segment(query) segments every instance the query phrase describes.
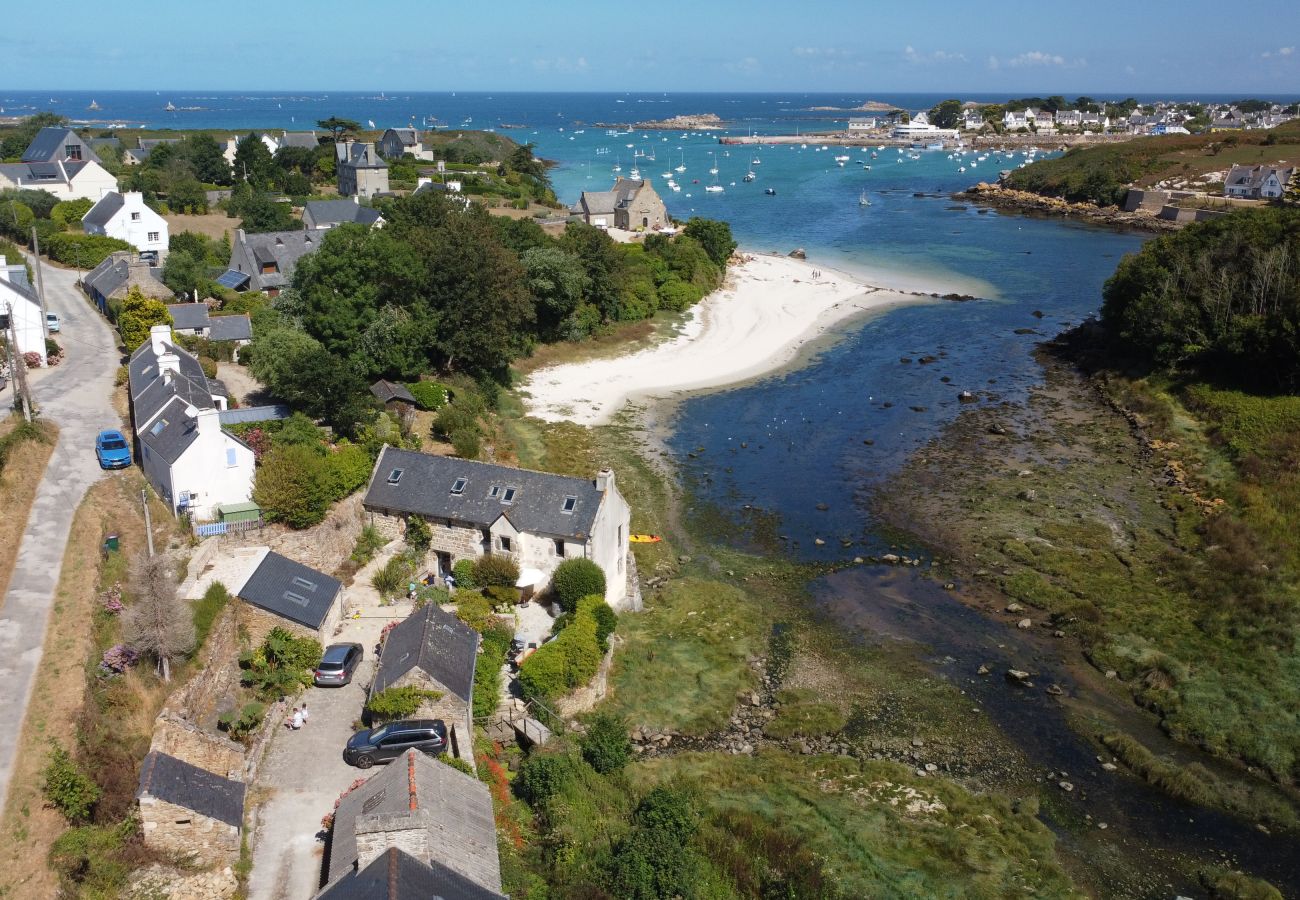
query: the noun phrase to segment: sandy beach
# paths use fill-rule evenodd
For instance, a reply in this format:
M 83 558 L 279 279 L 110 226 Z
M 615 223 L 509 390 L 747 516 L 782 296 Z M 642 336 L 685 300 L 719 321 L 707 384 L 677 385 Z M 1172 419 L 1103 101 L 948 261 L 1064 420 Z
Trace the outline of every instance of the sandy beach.
M 696 306 L 693 316 L 678 335 L 652 347 L 620 357 L 548 367 L 534 372 L 521 388 L 529 414 L 547 421 L 570 421 L 585 425 L 607 424 L 629 401 L 669 397 L 681 393 L 738 384 L 790 364 L 804 347 L 844 319 L 909 303 L 936 302 L 928 293 L 936 288 L 903 282 L 896 276 L 882 274 L 878 286 L 821 265 L 781 256 L 746 254 L 745 260 L 729 269 L 726 285 Z

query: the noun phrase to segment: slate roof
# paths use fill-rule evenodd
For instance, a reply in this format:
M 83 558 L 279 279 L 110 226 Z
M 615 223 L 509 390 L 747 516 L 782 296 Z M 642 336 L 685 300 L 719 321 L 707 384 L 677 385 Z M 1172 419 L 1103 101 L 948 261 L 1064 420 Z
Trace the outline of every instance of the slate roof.
M 26 273 L 21 261 L 17 264 L 7 264 L 10 269 L 8 280 L 0 280 L 0 289 L 7 288 L 26 301 L 39 304 L 39 297 L 27 280 Z
M 106 298 L 125 293 L 130 286 L 139 286 L 146 296 L 162 299 L 171 299 L 175 294 L 162 283 L 162 268 L 131 263 L 131 253 L 126 251 L 115 251 L 82 279 L 87 289 Z
M 21 158 L 23 162 L 52 162 L 59 158 L 57 155 L 69 135 L 79 144 L 83 142 L 76 133 L 65 127 L 50 126 L 41 128 L 36 134 L 24 152 Z
M 364 502 L 365 508 L 402 514 L 418 514 L 428 519 L 449 520 L 485 528 L 504 515 L 518 531 L 584 540 L 589 537 L 603 496 L 591 480 L 407 451 L 385 446 L 377 461 Z M 511 502 L 504 502 L 504 488 L 516 489 Z M 466 480 L 462 492 L 451 493 L 459 478 Z M 567 498 L 574 498 L 573 510 L 566 513 L 563 508 Z M 391 481 L 394 470 L 402 470 L 396 482 Z M 501 489 L 496 498 L 491 495 L 493 485 Z
M 214 315 L 209 318 L 209 339 L 215 341 L 252 340 L 251 320 L 248 314 L 240 314 L 236 315 Z
M 158 751 L 151 751 L 145 758 L 142 766 L 136 798 L 149 797 L 189 809 L 201 815 L 238 827 L 242 826 L 246 786 L 242 783 L 225 778 Z
M 249 288 L 253 290 L 263 290 L 270 287 L 280 287 L 290 282 L 297 262 L 300 258 L 318 248 L 320 236 L 310 231 L 297 230 L 251 234 L 245 234 L 241 241 L 237 234 L 236 244 L 232 249 L 230 268 L 238 270 L 241 253 L 246 255 L 254 271 L 246 273 L 250 276 Z M 260 273 L 260 262 L 276 261 L 279 271 L 274 273 Z
M 357 223 L 367 225 L 372 225 L 381 218 L 380 212 L 374 208 L 365 206 L 347 199 L 321 201 L 307 201 L 304 211 L 304 220 L 309 217 L 316 226 L 327 224 L 334 225 L 348 223 Z
M 173 327 L 177 329 L 201 331 L 209 327 L 209 309 L 206 303 L 190 303 L 170 304 L 167 307 L 173 319 Z
M 466 703 L 471 701 L 479 638 L 478 633 L 431 602 L 392 628 L 387 637 L 372 681 L 371 695 L 383 691 L 413 669 L 418 667 Z
M 354 168 L 371 168 L 375 169 L 388 168 L 387 164 L 377 153 L 372 144 L 357 142 L 336 145 L 336 158 L 341 164 L 350 166 Z
M 471 879 L 437 862 L 427 864 L 392 846 L 359 872 L 350 872 L 317 894 L 316 900 L 508 900 L 504 895 L 478 884 Z
M 253 407 L 243 407 L 219 411 L 219 420 L 222 425 L 281 420 L 289 418 L 292 413 L 287 406 L 278 404 Z
M 149 424 L 137 433 L 141 443 L 149 448 L 151 452 L 165 459 L 169 465 L 176 463 L 198 436 L 198 421 L 187 415 L 186 410 L 190 404 L 181 396 L 166 396 L 161 407 L 157 409 Z M 210 399 L 206 405 L 212 405 Z
M 154 149 L 160 145 L 173 144 L 179 144 L 181 139 L 171 139 L 162 138 L 158 139 L 140 139 L 138 142 L 138 147 L 145 152 L 146 156 Z
M 112 191 L 103 195 L 85 215 L 82 220 L 83 225 L 105 226 L 110 222 L 114 215 L 124 207 L 124 199 L 121 193 L 116 191 Z
M 338 580 L 272 551 L 267 553 L 239 592 L 239 596 L 247 602 L 294 622 L 312 629 L 320 628 L 337 599 L 342 586 Z
M 279 147 L 300 147 L 314 150 L 319 144 L 318 135 L 313 131 L 308 132 L 283 132 L 280 137 L 275 139 Z
M 419 133 L 415 128 L 405 127 L 388 129 L 396 135 L 401 143 L 405 146 L 414 146 L 419 144 Z
M 85 161 L 66 161 L 64 162 L 24 162 L 0 164 L 0 175 L 15 183 L 22 182 L 24 187 L 33 186 L 39 187 L 41 183 L 69 182 L 89 163 Z
M 332 829 L 328 880 L 332 882 L 352 872 L 357 862 L 356 829 L 379 817 L 423 824 L 427 827 L 431 858 L 419 862 L 435 862 L 492 891 L 500 891 L 500 875 L 492 800 L 487 786 L 475 778 L 415 751 L 409 751 L 342 798 L 336 810 Z
M 590 215 L 610 215 L 618 208 L 627 206 L 631 201 L 647 184 L 645 179 L 638 180 L 619 177 L 609 191 L 591 192 L 582 192 L 578 203 L 574 208 L 574 212 Z
M 386 404 L 393 401 L 399 401 L 414 405 L 416 401 L 405 385 L 391 382 L 381 379 L 370 386 L 371 393 L 380 401 Z

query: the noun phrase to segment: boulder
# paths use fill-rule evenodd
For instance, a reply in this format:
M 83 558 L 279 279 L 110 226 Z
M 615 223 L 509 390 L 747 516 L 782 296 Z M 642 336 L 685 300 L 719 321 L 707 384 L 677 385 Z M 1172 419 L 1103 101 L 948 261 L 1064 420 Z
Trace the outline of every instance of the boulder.
M 1017 613 L 1022 612 L 1024 608 L 1023 605 L 1017 602 L 1013 602 L 1005 606 L 1005 611 L 1009 613 Z
M 1028 618 L 1023 618 L 1017 622 L 1017 628 L 1022 629 L 1028 629 L 1032 627 L 1032 620 Z
M 803 260 L 807 259 L 806 251 L 802 248 L 796 248 L 789 253 L 788 256 L 794 259 Z
M 1010 680 L 1014 682 L 1023 684 L 1028 682 L 1030 675 L 1027 671 L 1014 669 L 1008 669 L 1005 676 Z

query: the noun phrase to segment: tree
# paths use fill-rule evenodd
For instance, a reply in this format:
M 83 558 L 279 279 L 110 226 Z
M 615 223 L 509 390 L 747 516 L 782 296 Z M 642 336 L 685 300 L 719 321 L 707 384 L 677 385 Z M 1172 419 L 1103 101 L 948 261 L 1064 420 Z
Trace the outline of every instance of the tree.
M 270 521 L 278 521 L 296 529 L 309 527 L 322 521 L 327 513 L 330 500 L 329 485 L 324 477 L 325 465 L 323 457 L 312 448 L 300 445 L 274 447 L 266 453 L 257 470 L 253 495 L 254 501 L 265 510 Z
M 567 612 L 575 611 L 581 598 L 595 595 L 603 598 L 606 590 L 606 580 L 604 572 L 595 562 L 584 558 L 571 558 L 559 563 L 552 576 L 552 588 L 556 595 L 557 603 Z
M 289 203 L 275 201 L 265 193 L 257 192 L 247 199 L 240 207 L 242 217 L 240 227 L 247 233 L 260 233 L 278 231 L 295 230 L 301 227 L 300 223 L 292 217 L 292 209 Z
M 189 163 L 198 181 L 218 185 L 229 185 L 233 183 L 231 166 L 225 157 L 223 149 L 211 135 L 205 132 L 198 132 L 183 139 L 180 145 L 180 153 Z
M 50 218 L 55 221 L 62 227 L 66 228 L 72 225 L 79 225 L 84 216 L 94 204 L 90 199 L 83 198 L 58 202 L 51 210 Z
M 127 644 L 139 651 L 154 657 L 164 681 L 170 680 L 170 661 L 190 651 L 195 644 L 195 627 L 190 610 L 177 596 L 177 583 L 169 560 L 164 556 L 150 556 L 142 552 L 134 558 L 130 566 L 129 592 L 134 601 L 122 615 L 123 636 Z
M 711 261 L 720 268 L 725 268 L 727 262 L 737 245 L 732 236 L 730 227 L 726 222 L 696 217 L 692 217 L 683 230 L 684 235 L 697 241 L 704 249 Z
M 57 744 L 51 753 L 50 761 L 42 772 L 42 790 L 49 802 L 59 810 L 69 822 L 76 824 L 87 821 L 103 793 L 101 788 L 75 761 L 69 753 Z
M 326 119 L 318 120 L 317 126 L 330 132 L 334 142 L 338 143 L 343 136 L 359 132 L 361 127 L 359 121 L 333 116 Z
M 624 260 L 612 239 L 601 229 L 579 222 L 570 222 L 559 240 L 560 247 L 580 260 L 586 272 L 588 281 L 586 303 L 596 307 L 604 321 L 617 321 L 624 280 Z
M 117 324 L 128 353 L 132 353 L 149 338 L 151 327 L 162 324 L 171 325 L 173 320 L 165 304 L 159 300 L 145 296 L 138 287 L 134 286 L 129 289 L 117 317 Z
M 961 120 L 962 114 L 962 102 L 957 99 L 948 99 L 937 104 L 929 110 L 928 117 L 931 124 L 937 127 L 947 129 L 956 128 Z
M 586 733 L 579 739 L 583 757 L 599 774 L 607 774 L 619 770 L 629 761 L 632 751 L 632 746 L 627 727 L 623 720 L 616 716 L 608 713 L 598 713 L 588 721 Z
M 587 276 L 580 260 L 564 250 L 552 246 L 532 248 L 523 253 L 521 259 L 525 272 L 525 282 L 535 306 L 540 334 L 544 337 L 558 336 L 558 329 L 580 304 L 588 284 Z
M 233 167 L 235 177 L 249 182 L 259 189 L 264 190 L 271 186 L 275 171 L 275 165 L 270 151 L 260 137 L 251 132 L 237 143 Z
M 196 178 L 182 178 L 174 181 L 168 189 L 167 196 L 168 204 L 172 211 L 193 214 L 205 214 L 208 210 L 207 194 L 201 183 Z
M 179 294 L 191 295 L 195 292 L 205 295 L 210 293 L 213 282 L 208 273 L 208 266 L 190 252 L 172 249 L 169 253 L 163 267 L 162 279 L 168 288 Z

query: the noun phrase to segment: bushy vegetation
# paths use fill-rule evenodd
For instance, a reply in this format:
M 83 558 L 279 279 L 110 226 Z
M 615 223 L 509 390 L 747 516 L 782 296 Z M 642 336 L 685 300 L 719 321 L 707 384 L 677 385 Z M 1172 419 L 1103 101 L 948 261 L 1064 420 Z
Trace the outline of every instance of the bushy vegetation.
M 603 775 L 617 771 L 627 764 L 632 755 L 632 746 L 626 723 L 616 716 L 606 713 L 599 713 L 592 716 L 586 724 L 586 730 L 579 740 L 579 744 L 583 758 L 595 771 Z
M 96 803 L 100 800 L 103 792 L 91 777 L 87 775 L 63 747 L 56 745 L 50 755 L 50 760 L 43 771 L 42 789 L 47 799 L 70 823 L 79 824 L 88 821 Z
M 372 578 L 372 585 L 383 598 L 391 598 L 406 594 L 416 569 L 416 560 L 412 553 L 408 551 L 394 556 L 375 572 Z
M 593 561 L 583 558 L 564 559 L 556 568 L 552 576 L 552 589 L 561 608 L 567 612 L 576 610 L 579 600 L 585 596 L 596 595 L 603 599 L 606 589 L 606 581 L 604 571 Z
M 314 667 L 321 658 L 322 647 L 315 639 L 298 637 L 278 626 L 271 630 L 264 642 L 253 650 L 240 656 L 241 682 L 264 699 L 273 700 L 296 693 L 302 687 L 310 684 Z
M 440 692 L 421 688 L 413 684 L 401 687 L 391 687 L 372 695 L 367 702 L 366 709 L 375 725 L 412 717 L 425 702 L 435 702 L 443 696 Z
M 375 456 L 364 446 L 342 439 L 330 444 L 322 431 L 304 415 L 296 414 L 270 433 L 269 446 L 264 449 L 257 468 L 253 498 L 263 510 L 268 520 L 281 522 L 293 528 L 307 528 L 323 520 L 331 504 L 348 496 L 368 482 Z
M 597 639 L 597 621 L 591 610 L 579 609 L 557 637 L 542 645 L 526 659 L 520 669 L 519 682 L 525 697 L 550 701 L 577 687 L 585 684 L 595 675 L 604 654 L 604 647 Z
M 478 557 L 473 564 L 473 581 L 475 586 L 481 588 L 489 588 L 497 586 L 513 588 L 518 580 L 520 575 L 518 564 L 510 557 L 498 554 L 488 554 Z
M 406 386 L 415 400 L 418 408 L 428 411 L 435 411 L 440 409 L 448 402 L 448 391 L 446 387 L 438 382 L 428 381 L 409 382 Z
M 473 715 L 476 719 L 490 716 L 500 703 L 502 670 L 506 660 L 513 634 L 507 619 L 493 618 L 480 630 L 481 636 L 480 653 L 476 664 L 473 694 Z
M 159 300 L 145 296 L 138 287 L 132 286 L 115 312 L 115 320 L 124 345 L 130 354 L 150 338 L 150 329 L 156 325 L 173 325 L 173 320 L 165 304 Z
M 69 232 L 52 233 L 43 239 L 41 249 L 52 260 L 82 269 L 92 269 L 115 251 L 133 251 L 133 246 L 125 241 L 103 235 L 84 234 Z
M 1109 334 L 1144 363 L 1164 369 L 1203 368 L 1221 378 L 1228 373 L 1262 386 L 1292 388 L 1300 384 L 1300 342 L 1295 323 L 1300 320 L 1300 208 L 1270 208 L 1239 211 L 1162 236 L 1123 260 L 1105 287 L 1102 320 Z
M 243 741 L 252 735 L 262 724 L 265 714 L 265 705 L 259 702 L 250 702 L 245 704 L 238 710 L 234 710 L 221 714 L 218 719 L 218 727 L 227 732 L 231 739 L 237 741 Z

